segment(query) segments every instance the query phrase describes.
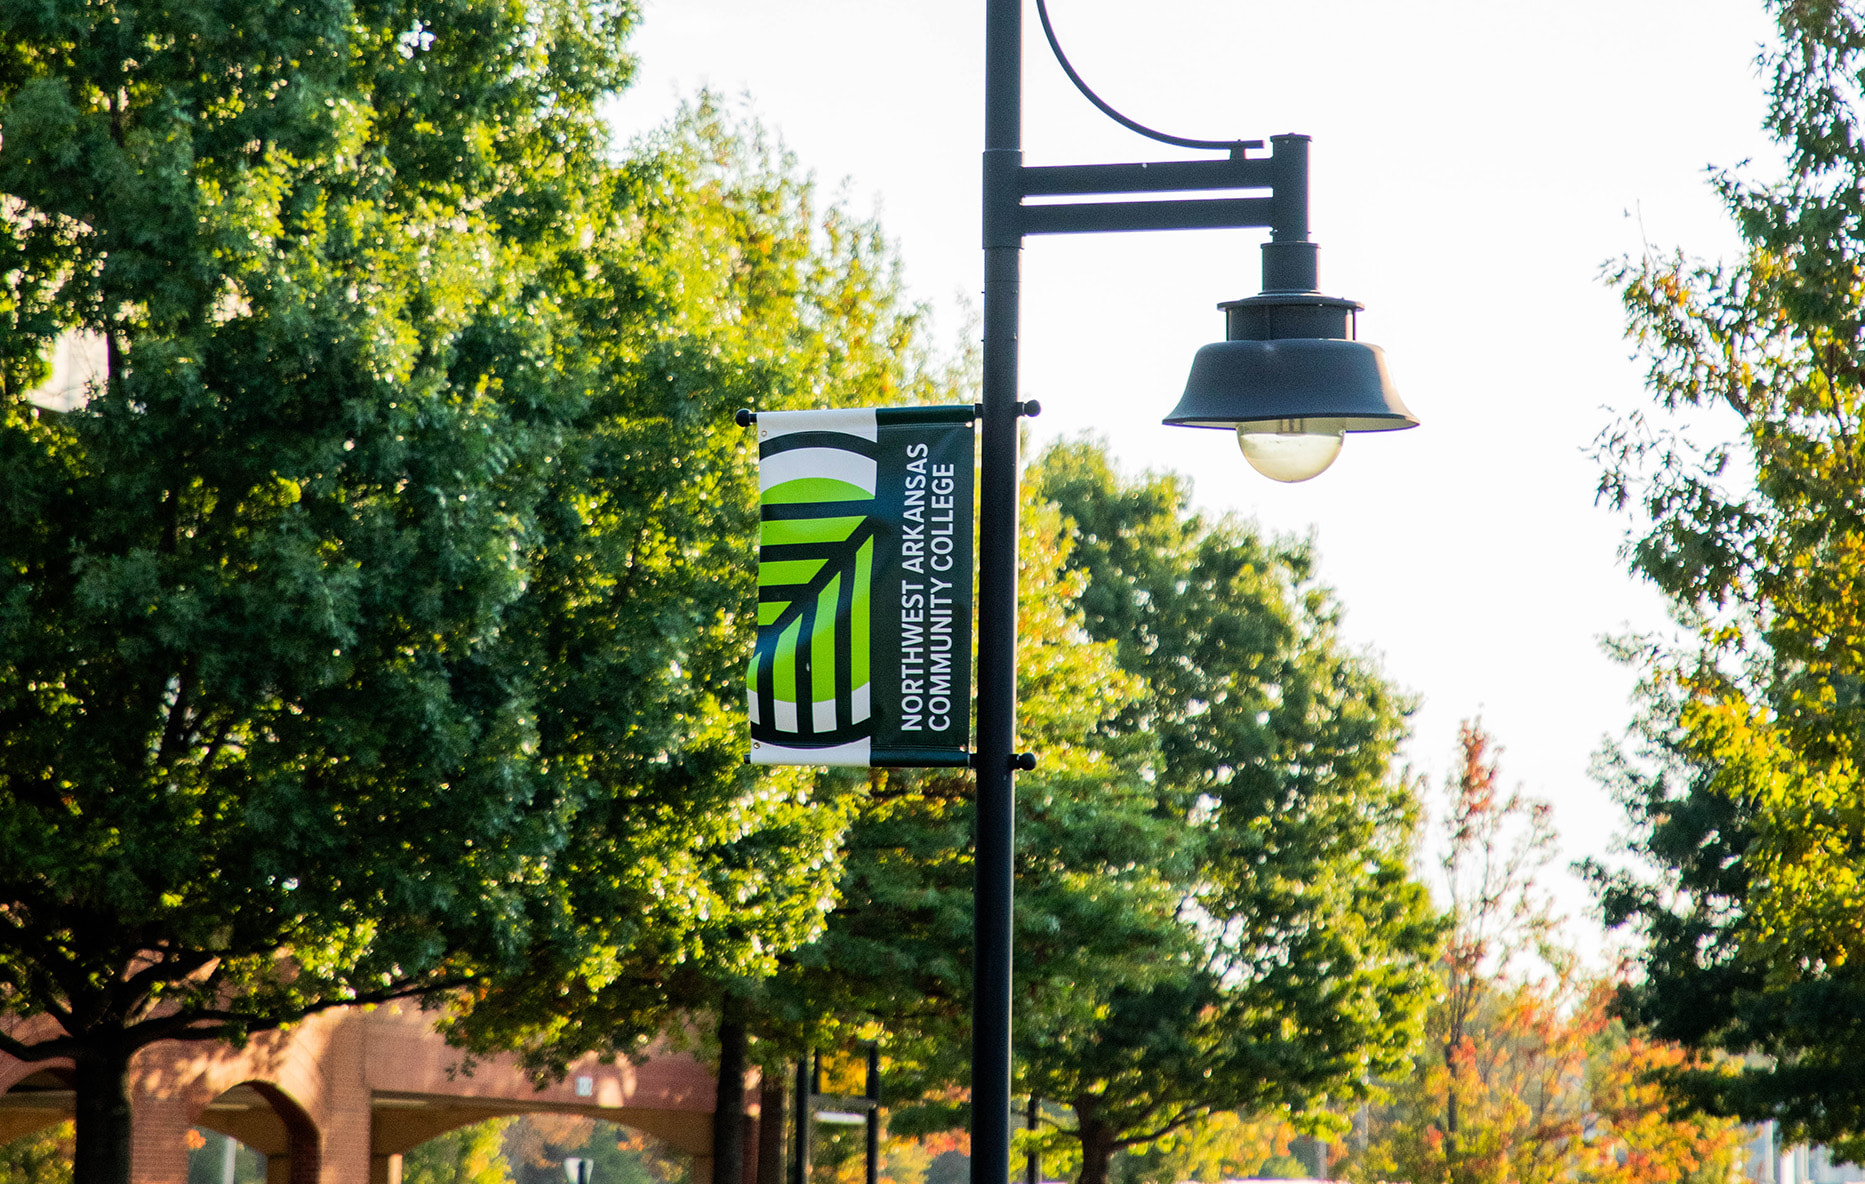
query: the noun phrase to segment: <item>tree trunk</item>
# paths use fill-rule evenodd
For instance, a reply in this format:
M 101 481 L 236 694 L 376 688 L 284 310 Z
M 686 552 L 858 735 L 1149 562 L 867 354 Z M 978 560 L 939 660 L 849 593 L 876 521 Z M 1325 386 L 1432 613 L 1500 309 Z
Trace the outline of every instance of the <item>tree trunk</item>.
M 131 1111 L 126 1083 L 130 1054 L 112 1044 L 100 1049 L 84 1049 L 75 1058 L 75 1123 L 74 1184 L 129 1184 L 131 1177 Z
M 1443 1058 L 1447 1071 L 1447 1086 L 1443 1145 L 1444 1159 L 1451 1171 L 1455 1172 L 1459 1162 L 1459 1133 L 1460 1119 L 1457 1093 L 1460 1083 L 1457 1071 L 1455 1051 L 1458 1043 L 1446 1043 Z
M 762 1071 L 760 1089 L 759 1145 L 756 1184 L 784 1184 L 786 1157 L 786 1113 L 787 1085 L 783 1073 L 766 1068 Z
M 1084 1117 L 1078 1107 L 1078 1136 L 1081 1142 L 1082 1162 L 1079 1184 L 1107 1184 L 1112 1154 L 1115 1149 L 1115 1134 L 1105 1123 Z
M 743 1184 L 744 1167 L 746 1062 L 747 1032 L 742 1001 L 728 995 L 723 1002 L 717 1031 L 720 1047 L 717 1087 L 712 1125 L 713 1147 L 713 1184 Z

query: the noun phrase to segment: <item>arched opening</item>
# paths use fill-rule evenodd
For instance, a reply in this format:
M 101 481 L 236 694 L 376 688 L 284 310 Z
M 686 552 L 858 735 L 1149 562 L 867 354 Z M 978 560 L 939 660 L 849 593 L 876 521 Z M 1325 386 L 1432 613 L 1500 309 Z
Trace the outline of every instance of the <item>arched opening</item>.
M 264 1082 L 247 1082 L 229 1089 L 207 1104 L 189 1135 L 189 1184 L 314 1184 L 318 1174 L 318 1147 L 315 1128 L 301 1107 L 276 1087 Z
M 211 1130 L 195 1127 L 187 1133 L 189 1151 L 188 1184 L 267 1184 L 267 1158 L 263 1153 L 233 1137 Z
M 69 1184 L 72 1172 L 74 1092 L 69 1069 L 45 1069 L 33 1073 L 12 1085 L 0 1098 L 0 1184 L 17 1181 L 35 1184 Z
M 458 1127 L 414 1147 L 402 1155 L 401 1184 L 568 1184 L 566 1165 L 588 1164 L 587 1184 L 708 1184 L 692 1179 L 692 1157 L 651 1136 L 625 1126 L 576 1114 L 532 1113 L 514 1117 L 496 1118 Z

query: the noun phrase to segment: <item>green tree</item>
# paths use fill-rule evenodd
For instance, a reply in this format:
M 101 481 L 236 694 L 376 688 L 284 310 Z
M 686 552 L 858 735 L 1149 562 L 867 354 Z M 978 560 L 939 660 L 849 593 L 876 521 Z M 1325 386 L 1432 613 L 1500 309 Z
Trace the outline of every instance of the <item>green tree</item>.
M 1112 737 L 1103 728 L 1140 693 L 1140 683 L 1116 667 L 1112 647 L 1086 637 L 1075 602 L 1083 581 L 1063 570 L 1068 544 L 1061 517 L 1028 488 L 1022 509 L 1019 557 L 1019 682 L 1021 738 L 1040 755 L 1037 770 L 1019 778 L 1017 878 L 1018 1022 L 1028 1034 L 1037 1015 L 1095 1005 L 1066 988 L 1095 977 L 1097 965 L 1111 958 L 1124 960 L 1159 936 L 1168 900 L 1156 865 L 1172 860 L 1170 829 L 1152 815 L 1141 775 L 1152 746 L 1145 738 Z M 910 1092 L 961 1080 L 950 1054 L 965 1047 L 969 1025 L 973 779 L 964 773 L 891 771 L 873 781 L 849 838 L 846 867 L 824 935 L 789 958 L 778 1005 L 833 1040 L 885 1031 L 897 1078 Z
M 969 856 L 973 781 L 962 771 L 876 770 L 850 788 L 851 824 L 842 837 L 835 901 L 820 937 L 778 959 L 774 976 L 728 982 L 765 1073 L 784 1073 L 784 1063 L 810 1048 L 852 1048 L 862 1040 L 883 1039 L 890 1098 L 941 1090 L 959 1078 L 952 1052 L 967 1039 L 972 876 Z M 1025 740 L 1044 754 L 1036 771 L 1019 779 L 1019 947 L 1052 950 L 1045 962 L 1057 978 L 1089 975 L 1096 959 L 1120 955 L 1159 911 L 1152 863 L 1169 848 L 1169 831 L 1145 809 L 1151 800 L 1119 789 L 1140 782 L 1148 741 L 1097 734 L 1138 692 L 1139 682 L 1114 666 L 1112 648 L 1085 637 L 1074 602 L 1083 581 L 1060 570 L 1067 535 L 1052 505 L 1025 500 L 1020 553 L 1020 682 Z M 894 1122 L 898 1130 L 940 1129 L 962 1111 L 934 1105 L 928 1115 Z M 1063 1006 L 1066 991 L 1030 992 L 1028 997 Z
M 972 778 L 961 771 L 876 770 L 851 788 L 852 822 L 842 839 L 835 902 L 821 936 L 777 960 L 777 973 L 716 984 L 736 999 L 753 1062 L 786 1080 L 791 1062 L 806 1049 L 855 1050 L 864 1039 L 882 1041 L 890 1133 L 907 1138 L 964 1122 L 963 1061 L 969 1026 Z M 1019 1025 L 1029 1025 L 1037 1013 L 1094 1006 L 1068 987 L 1096 976 L 1099 963 L 1132 958 L 1169 927 L 1169 895 L 1160 890 L 1156 862 L 1170 857 L 1171 826 L 1150 813 L 1151 798 L 1134 791 L 1154 750 L 1146 737 L 1111 735 L 1104 726 L 1139 694 L 1140 682 L 1116 667 L 1111 646 L 1086 637 L 1075 603 L 1085 578 L 1062 570 L 1068 534 L 1057 512 L 1025 488 L 1019 555 L 1020 689 L 1025 742 L 1043 754 L 1037 770 L 1019 779 L 1018 948 L 1027 955 L 1042 949 L 1041 969 L 1019 985 Z M 851 1078 L 835 1088 L 858 1093 L 859 1081 Z
M 724 559 L 748 462 L 729 411 L 741 402 L 807 398 L 811 373 L 709 340 L 711 276 L 747 274 L 739 312 L 811 322 L 825 353 L 871 356 L 839 338 L 874 325 L 794 310 L 799 278 L 830 293 L 863 277 L 836 273 L 808 240 L 774 238 L 756 186 L 694 233 L 682 222 L 691 140 L 612 168 L 595 105 L 626 79 L 629 5 L 436 0 L 432 3 L 90 4 L 53 0 L 0 16 L 0 623 L 0 1009 L 35 1021 L 0 1034 L 0 1050 L 29 1061 L 68 1056 L 77 1063 L 77 1175 L 89 1183 L 128 1180 L 128 1059 L 155 1039 L 235 1040 L 333 1006 L 423 994 L 460 1001 L 474 1047 L 521 1045 L 543 1069 L 586 1047 L 637 1049 L 668 1015 L 679 973 L 749 968 L 810 934 L 824 908 L 834 814 L 806 809 L 809 781 L 743 771 L 732 728 L 743 594 Z M 26 401 L 54 339 L 73 330 L 102 338 L 108 371 L 80 410 L 56 415 Z M 572 1017 L 599 993 L 610 1001 L 601 1042 Z
M 619 173 L 626 215 L 599 229 L 586 254 L 554 284 L 578 320 L 581 354 L 600 372 L 588 433 L 569 445 L 600 478 L 576 505 L 608 522 L 593 548 L 572 521 L 567 588 L 629 570 L 650 593 L 626 616 L 602 593 L 538 605 L 556 633 L 629 639 L 614 651 L 613 680 L 622 689 L 677 671 L 682 734 L 619 734 L 607 756 L 645 778 L 674 744 L 724 776 L 742 759 L 743 671 L 752 633 L 758 498 L 755 437 L 732 423 L 732 410 L 973 401 L 967 355 L 946 359 L 928 345 L 925 311 L 904 298 L 897 256 L 876 222 L 819 200 L 815 184 L 754 121 L 729 118 L 711 96 L 703 96 L 668 127 L 636 145 Z M 526 955 L 538 972 L 475 994 L 457 1009 L 449 1030 L 472 1050 L 518 1047 L 540 1069 L 556 1069 L 583 1051 L 638 1052 L 643 1005 L 676 999 L 716 1028 L 710 1044 L 743 1050 L 754 1031 L 765 1038 L 751 1051 L 774 1070 L 808 1043 L 793 1006 L 773 1010 L 765 980 L 770 968 L 669 952 L 658 972 L 577 976 L 613 940 L 586 920 L 605 916 L 644 932 L 692 932 L 691 899 L 671 892 L 649 907 L 602 875 L 571 875 L 572 923 Z M 713 913 L 713 924 L 761 932 L 772 955 L 795 943 L 768 940 L 779 926 L 751 909 L 761 901 L 798 935 L 826 910 L 844 851 L 840 829 L 869 793 L 863 778 L 846 773 L 781 768 L 760 773 L 756 801 L 768 807 L 731 853 L 744 882 L 767 887 Z M 720 1099 L 741 1097 L 743 1080 L 728 1063 Z M 651 927 L 637 920 L 645 906 L 670 914 Z M 740 1138 L 721 1125 L 714 1142 L 737 1147 Z M 721 1124 L 743 1115 L 728 1103 L 717 1110 Z M 714 1168 L 732 1179 L 730 1156 L 720 1155 Z M 603 868 L 614 856 L 598 850 L 589 862 Z M 617 316 L 645 305 L 654 315 Z
M 1403 727 L 1403 699 L 1334 639 L 1332 598 L 1314 585 L 1304 548 L 1266 545 L 1237 525 L 1194 517 L 1174 480 L 1119 481 L 1097 447 L 1054 448 L 1032 469 L 1025 497 L 1019 593 L 1021 740 L 1041 755 L 1018 787 L 1016 1027 L 1018 1087 L 1057 1104 L 1074 1122 L 1050 1127 L 1044 1142 L 1073 1145 L 1084 1182 L 1102 1184 L 1115 1154 L 1192 1132 L 1214 1112 L 1292 1107 L 1318 1122 L 1325 1102 L 1358 1096 L 1372 1076 L 1397 1070 L 1414 1044 L 1438 926 L 1408 869 L 1415 803 L 1389 766 Z M 890 772 L 874 779 L 850 835 L 838 900 L 823 936 L 784 961 L 765 998 L 766 1016 L 792 1023 L 793 1040 L 884 1035 L 891 1058 L 889 1096 L 921 1099 L 893 1109 L 891 1129 L 908 1134 L 962 1122 L 970 917 L 970 778 L 961 774 Z
M 513 1178 L 504 1150 L 505 1132 L 514 1119 L 493 1119 L 454 1130 L 426 1141 L 403 1155 L 402 1184 L 513 1184 Z
M 1865 72 L 1865 22 L 1855 4 L 1835 0 L 1769 0 L 1781 37 L 1763 58 L 1772 80 L 1768 128 L 1786 153 L 1787 175 L 1772 185 L 1721 172 L 1715 182 L 1745 240 L 1744 257 L 1722 265 L 1648 256 L 1618 270 L 1630 331 L 1649 363 L 1647 384 L 1660 415 L 1631 414 L 1603 437 L 1603 494 L 1632 515 L 1631 569 L 1660 588 L 1693 640 L 1676 646 L 1628 642 L 1625 655 L 1643 668 L 1643 717 L 1632 748 L 1611 755 L 1606 772 L 1629 810 L 1642 869 L 1602 878 L 1607 915 L 1644 936 L 1643 977 L 1625 998 L 1627 1016 L 1695 1049 L 1740 1055 L 1730 1066 L 1678 1068 L 1670 1078 L 1685 1098 L 1715 1114 L 1782 1122 L 1786 1138 L 1820 1140 L 1855 1158 L 1865 1154 L 1865 1092 L 1855 1068 L 1865 1054 L 1865 927 L 1865 778 L 1865 436 L 1861 436 L 1861 361 L 1865 359 L 1865 142 L 1856 101 Z M 1695 448 L 1679 420 L 1732 424 L 1726 444 Z
M 1088 577 L 1081 604 L 1088 635 L 1115 646 L 1120 665 L 1148 688 L 1111 730 L 1157 738 L 1161 758 L 1147 783 L 1155 815 L 1179 834 L 1177 862 L 1164 864 L 1179 936 L 1144 953 L 1148 973 L 1109 984 L 1090 1023 L 1055 1029 L 1022 1053 L 1028 1087 L 1073 1109 L 1084 1184 L 1102 1184 L 1113 1151 L 1141 1147 L 1218 1111 L 1310 1113 L 1363 1095 L 1372 1078 L 1397 1071 L 1416 1045 L 1439 924 L 1410 868 L 1417 809 L 1410 786 L 1391 768 L 1409 704 L 1366 661 L 1347 652 L 1336 637 L 1337 606 L 1317 582 L 1306 546 L 1267 542 L 1230 519 L 1210 520 L 1189 510 L 1184 484 L 1169 476 L 1121 480 L 1098 447 L 1079 443 L 1055 446 L 1038 461 L 1038 483 L 1075 527 L 1070 566 Z
M 1110 1178 L 1117 1184 L 1181 1184 L 1187 1180 L 1211 1184 L 1240 1177 L 1265 1179 L 1310 1177 L 1314 1169 L 1291 1152 L 1299 1149 L 1298 1133 L 1281 1111 L 1255 1117 L 1221 1110 L 1186 1125 L 1146 1147 L 1119 1154 L 1111 1161 Z
M 72 1177 L 72 1124 L 66 1122 L 0 1145 L 0 1182 L 7 1184 L 70 1184 Z
M 565 447 L 597 479 L 557 504 L 606 523 L 592 545 L 574 518 L 565 527 L 561 599 L 535 599 L 538 633 L 573 639 L 579 666 L 602 661 L 605 684 L 630 700 L 600 717 L 617 728 L 603 754 L 619 782 L 663 786 L 667 804 L 693 799 L 692 767 L 742 786 L 744 673 L 755 621 L 758 493 L 755 437 L 732 421 L 733 410 L 963 401 L 964 364 L 943 362 L 926 343 L 926 313 L 904 298 L 897 257 L 876 223 L 835 204 L 821 208 L 811 179 L 754 121 L 732 119 L 704 95 L 664 130 L 636 146 L 621 175 L 634 196 L 591 247 L 590 261 L 562 283 L 581 329 L 580 346 L 602 375 L 585 435 Z M 612 873 L 570 873 L 568 928 L 528 954 L 534 973 L 463 1002 L 451 1030 L 472 1049 L 518 1048 L 539 1068 L 556 1069 L 585 1051 L 638 1052 L 644 999 L 658 1006 L 677 998 L 690 1015 L 757 992 L 773 963 L 725 960 L 670 946 L 656 971 L 578 977 L 578 969 L 616 943 L 591 917 L 670 938 L 696 933 L 692 895 L 668 891 L 646 905 L 632 889 L 618 894 Z M 858 775 L 781 767 L 758 772 L 754 799 L 764 811 L 719 819 L 736 830 L 727 867 L 742 885 L 730 906 L 711 910 L 707 922 L 730 949 L 760 939 L 774 957 L 809 935 L 831 903 L 842 830 L 865 790 Z M 574 835 L 566 868 L 611 868 L 618 856 L 600 829 Z M 579 727 L 604 726 L 575 698 L 556 713 Z M 602 590 L 624 571 L 643 591 L 623 601 Z M 645 697 L 636 690 L 671 670 L 675 685 Z M 615 827 L 631 826 L 640 806 L 622 802 Z M 621 317 L 615 311 L 645 303 L 656 315 Z

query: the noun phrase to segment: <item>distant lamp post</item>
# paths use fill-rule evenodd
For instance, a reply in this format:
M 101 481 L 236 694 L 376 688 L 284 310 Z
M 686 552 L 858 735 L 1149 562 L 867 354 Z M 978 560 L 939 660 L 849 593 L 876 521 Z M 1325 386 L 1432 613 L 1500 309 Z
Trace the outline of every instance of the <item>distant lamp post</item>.
M 591 1184 L 593 1169 L 593 1161 L 588 1159 L 572 1157 L 564 1159 L 563 1164 L 564 1171 L 568 1184 Z
M 983 162 L 984 286 L 978 576 L 978 673 L 977 694 L 971 1165 L 973 1184 L 1007 1184 L 1011 1146 L 1011 1003 L 1015 772 L 1034 768 L 1034 755 L 1016 752 L 1016 588 L 1019 490 L 1018 421 L 1038 408 L 1018 399 L 1020 251 L 1029 235 L 1176 229 L 1266 228 L 1260 295 L 1225 303 L 1226 339 L 1198 351 L 1181 402 L 1164 421 L 1172 425 L 1233 430 L 1250 465 L 1277 481 L 1302 481 L 1323 471 L 1339 452 L 1345 433 L 1412 428 L 1417 422 L 1396 395 L 1378 348 L 1355 340 L 1356 302 L 1321 295 L 1317 285 L 1317 246 L 1308 240 L 1308 137 L 1274 136 L 1264 157 L 1262 141 L 1205 141 L 1173 136 L 1142 126 L 1109 106 L 1077 75 L 1056 39 L 1043 0 L 1035 0 L 1045 35 L 1063 71 L 1094 106 L 1130 130 L 1176 146 L 1223 151 L 1225 159 L 1033 167 L 1021 163 L 1022 0 L 986 0 L 985 147 Z M 1261 196 L 1164 197 L 1158 195 L 1254 191 Z M 1104 200 L 1117 195 L 1151 195 L 1142 200 Z

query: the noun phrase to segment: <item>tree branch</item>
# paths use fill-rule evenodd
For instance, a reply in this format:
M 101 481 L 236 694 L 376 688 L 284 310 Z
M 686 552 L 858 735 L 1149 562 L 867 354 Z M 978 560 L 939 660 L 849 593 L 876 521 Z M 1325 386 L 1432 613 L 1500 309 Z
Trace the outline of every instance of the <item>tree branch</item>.
M 1141 1133 L 1115 1139 L 1112 1145 L 1117 1149 L 1150 1143 L 1195 1120 L 1202 1112 L 1202 1108 L 1183 1108 L 1172 1118 L 1149 1133 Z
M 27 1044 L 0 1029 L 0 1052 L 22 1062 L 32 1063 L 69 1056 L 76 1050 L 70 1035 L 62 1035 L 49 1040 Z
M 469 986 L 475 979 L 469 975 L 420 984 L 407 983 L 340 999 L 322 999 L 262 1016 L 256 1016 L 223 1009 L 200 1008 L 141 1021 L 123 1029 L 136 1048 L 162 1040 L 205 1041 L 224 1039 L 233 1030 L 249 1033 L 270 1031 L 327 1011 L 348 1007 L 364 1007 L 448 992 Z
M 174 750 L 182 745 L 192 730 L 188 725 L 189 710 L 195 687 L 198 665 L 193 655 L 187 655 L 175 677 L 177 683 L 173 702 L 168 705 L 163 735 L 158 747 L 155 764 L 158 769 L 167 767 L 173 757 Z

